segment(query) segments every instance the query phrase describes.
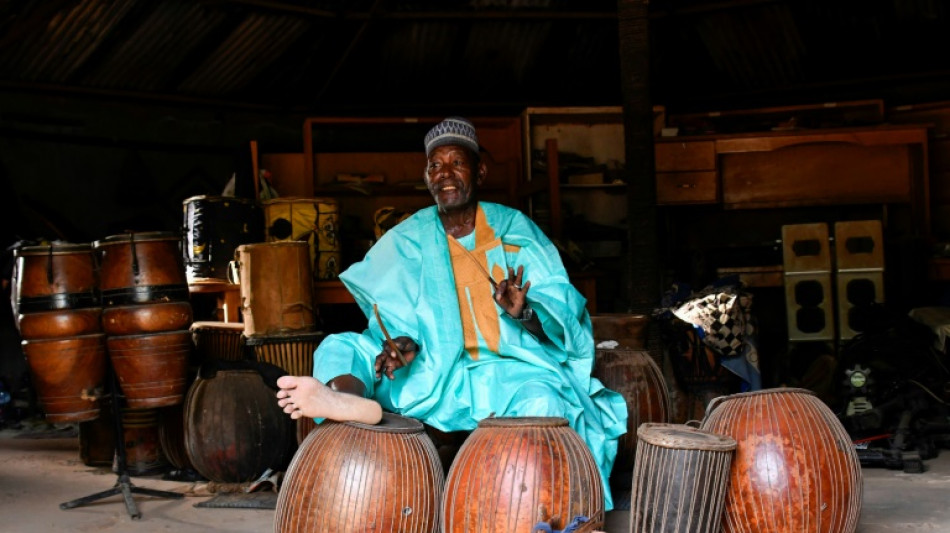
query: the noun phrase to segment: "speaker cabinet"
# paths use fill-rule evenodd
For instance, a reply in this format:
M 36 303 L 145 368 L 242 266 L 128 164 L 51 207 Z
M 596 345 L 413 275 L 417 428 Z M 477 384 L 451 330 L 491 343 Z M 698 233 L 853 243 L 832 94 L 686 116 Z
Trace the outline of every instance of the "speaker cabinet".
M 832 259 L 829 241 L 829 225 L 822 223 L 815 224 L 788 225 L 782 227 L 784 279 L 787 321 L 790 341 L 832 340 L 835 336 L 835 328 L 832 283 Z
M 850 339 L 865 330 L 869 310 L 874 303 L 884 303 L 884 255 L 881 223 L 877 220 L 838 222 L 834 225 L 835 238 L 836 276 L 839 335 L 841 340 Z

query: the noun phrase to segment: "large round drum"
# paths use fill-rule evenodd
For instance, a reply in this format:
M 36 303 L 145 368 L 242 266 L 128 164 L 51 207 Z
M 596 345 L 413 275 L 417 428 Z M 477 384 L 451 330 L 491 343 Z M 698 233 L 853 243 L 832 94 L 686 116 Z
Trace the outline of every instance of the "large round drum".
M 276 391 L 267 386 L 256 370 L 220 370 L 210 377 L 198 377 L 189 389 L 184 408 L 184 436 L 187 455 L 196 471 L 208 479 L 217 482 L 244 483 L 256 480 L 269 468 L 278 471 L 284 470 L 290 462 L 296 449 L 293 420 L 277 405 Z
M 103 306 L 118 306 L 156 302 L 189 301 L 189 293 L 180 250 L 181 240 L 177 234 L 163 232 L 145 232 L 110 236 L 93 244 L 100 257 L 100 287 Z
M 312 298 L 313 283 L 310 275 L 309 246 L 306 242 L 277 242 L 241 245 L 237 248 L 232 269 L 240 285 L 245 336 L 288 334 L 313 331 L 315 326 Z
M 598 349 L 595 353 L 595 360 L 592 375 L 600 380 L 608 388 L 621 394 L 626 402 L 628 414 L 627 433 L 621 436 L 618 443 L 618 451 L 613 472 L 617 475 L 623 475 L 629 480 L 629 473 L 633 467 L 637 446 L 637 428 L 643 423 L 665 423 L 670 421 L 672 411 L 669 391 L 661 370 L 646 351 L 623 349 Z
M 419 421 L 384 412 L 382 422 L 375 424 L 325 422 L 304 441 L 287 471 L 278 499 L 274 531 L 280 533 L 323 531 L 333 533 L 364 531 L 382 532 L 433 533 L 439 531 L 439 502 L 443 491 L 444 477 L 435 447 Z
M 254 200 L 245 198 L 210 196 L 193 196 L 183 201 L 183 219 L 184 238 L 182 250 L 186 274 L 189 284 L 201 280 L 227 281 L 227 269 L 238 245 L 264 241 L 265 237 L 262 210 Z
M 341 264 L 341 252 L 339 236 L 339 201 L 331 198 L 312 198 L 291 197 L 268 200 L 263 202 L 267 242 L 305 241 L 310 245 L 310 260 L 314 279 L 334 279 L 339 275 Z
M 94 254 L 90 244 L 55 243 L 44 246 L 30 246 L 18 248 L 14 251 L 15 261 L 15 272 L 13 276 L 15 287 L 13 298 L 14 315 L 56 310 L 89 308 L 98 306 L 96 267 Z
M 789 388 L 778 388 L 719 397 L 710 402 L 701 428 L 708 431 L 732 437 L 738 442 L 722 524 L 726 533 L 850 533 L 856 530 L 862 503 L 863 480 L 859 461 L 849 436 L 832 411 L 809 390 Z
M 129 407 L 134 408 L 151 408 L 175 405 L 183 401 L 187 386 L 188 361 L 192 347 L 189 330 L 176 331 L 122 336 L 109 336 L 106 341 L 110 358 Z
M 543 506 L 549 516 L 561 518 L 560 529 L 579 516 L 589 517 L 585 527 L 596 529 L 604 524 L 605 506 L 603 487 L 597 466 L 591 453 L 579 435 L 569 427 L 566 419 L 555 417 L 500 417 L 482 420 L 461 447 L 447 475 L 443 506 L 442 526 L 445 533 L 469 532 L 500 533 L 530 531 L 539 522 L 539 509 Z
M 720 529 L 732 459 L 737 443 L 732 438 L 707 432 L 684 425 L 645 423 L 638 427 L 638 449 L 634 468 L 631 510 L 631 533 L 717 533 Z
M 39 400 L 46 414 L 46 421 L 58 423 L 88 421 L 98 417 L 100 410 L 99 394 L 103 385 L 107 365 L 102 333 L 72 337 L 22 341 L 22 346 Z

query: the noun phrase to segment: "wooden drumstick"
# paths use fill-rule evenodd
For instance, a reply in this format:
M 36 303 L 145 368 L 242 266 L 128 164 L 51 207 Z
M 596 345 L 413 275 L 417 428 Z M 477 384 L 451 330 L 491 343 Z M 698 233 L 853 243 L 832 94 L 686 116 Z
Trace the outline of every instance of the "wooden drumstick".
M 373 303 L 373 309 L 374 313 L 381 330 L 384 335 L 387 342 L 403 366 L 407 366 L 408 364 L 405 358 L 400 350 L 391 337 L 383 323 L 379 313 L 377 304 Z

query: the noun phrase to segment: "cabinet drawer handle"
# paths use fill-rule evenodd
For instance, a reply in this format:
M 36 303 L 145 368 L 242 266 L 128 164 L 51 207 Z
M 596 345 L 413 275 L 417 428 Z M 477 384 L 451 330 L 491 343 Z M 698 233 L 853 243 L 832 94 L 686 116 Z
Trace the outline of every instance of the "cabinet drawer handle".
M 678 188 L 685 189 L 695 188 L 695 184 L 691 183 L 682 183 L 678 185 Z

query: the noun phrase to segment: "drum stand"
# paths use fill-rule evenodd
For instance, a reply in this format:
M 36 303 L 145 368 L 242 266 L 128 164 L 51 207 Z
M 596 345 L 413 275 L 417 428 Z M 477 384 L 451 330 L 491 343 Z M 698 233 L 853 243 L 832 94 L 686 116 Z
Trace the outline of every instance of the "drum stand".
M 110 366 L 109 372 L 111 376 L 110 383 L 110 391 L 113 399 L 115 434 L 116 465 L 118 478 L 114 487 L 108 490 L 96 493 L 60 504 L 60 509 L 67 510 L 118 494 L 122 494 L 128 512 L 132 519 L 140 519 L 141 515 L 133 498 L 133 493 L 162 498 L 181 499 L 184 495 L 180 493 L 137 487 L 132 484 L 127 469 L 127 457 L 121 419 L 121 410 L 119 406 L 119 388 L 116 377 Z

